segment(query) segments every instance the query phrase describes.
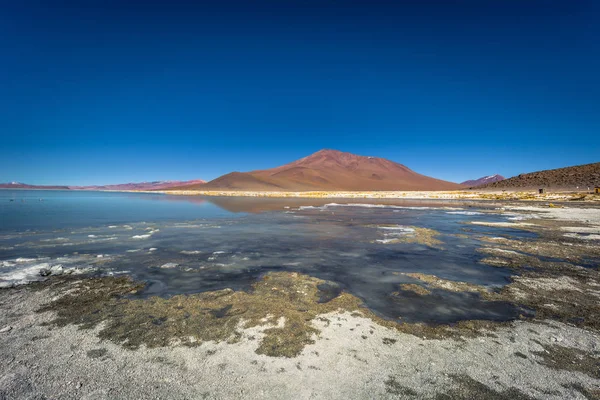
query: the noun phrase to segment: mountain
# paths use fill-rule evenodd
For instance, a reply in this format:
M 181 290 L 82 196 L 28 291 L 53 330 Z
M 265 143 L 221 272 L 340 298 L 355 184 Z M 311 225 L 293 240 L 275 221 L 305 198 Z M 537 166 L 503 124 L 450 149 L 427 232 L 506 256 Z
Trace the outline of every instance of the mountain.
M 600 162 L 596 163 L 546 170 L 523 174 L 501 181 L 480 186 L 476 189 L 534 189 L 543 188 L 567 190 L 576 190 L 577 188 L 586 190 L 595 186 L 600 186 Z
M 70 189 L 79 190 L 113 190 L 117 191 L 122 190 L 166 190 L 175 187 L 184 187 L 190 185 L 198 186 L 204 184 L 205 180 L 191 180 L 189 181 L 156 181 L 150 182 L 130 183 L 107 185 L 85 186 L 71 186 Z
M 16 182 L 11 182 L 9 183 L 0 183 L 0 189 L 36 189 L 59 190 L 67 190 L 70 188 L 67 186 L 52 186 L 36 185 L 32 185 Z
M 321 150 L 309 156 L 285 165 L 271 169 L 246 172 L 233 172 L 215 179 L 201 186 L 192 185 L 185 188 L 171 188 L 177 189 L 271 191 L 311 191 L 315 190 L 334 191 L 417 190 L 453 190 L 463 188 L 458 184 L 440 180 L 416 173 L 405 166 L 383 158 L 360 156 L 334 150 Z
M 495 175 L 488 176 L 473 180 L 468 180 L 464 182 L 461 183 L 461 185 L 464 185 L 469 187 L 473 187 L 487 184 L 496 182 L 501 181 L 505 179 L 507 179 L 502 176 L 497 174 Z

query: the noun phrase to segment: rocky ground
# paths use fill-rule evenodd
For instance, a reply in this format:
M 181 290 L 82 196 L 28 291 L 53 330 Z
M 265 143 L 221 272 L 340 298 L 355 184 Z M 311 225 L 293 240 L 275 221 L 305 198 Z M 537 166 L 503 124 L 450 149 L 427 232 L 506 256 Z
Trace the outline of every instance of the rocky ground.
M 471 292 L 489 301 L 509 301 L 529 311 L 513 322 L 465 321 L 459 324 L 430 326 L 384 320 L 363 307 L 359 299 L 338 289 L 335 284 L 292 272 L 269 273 L 249 292 L 221 291 L 169 298 L 134 299 L 127 296 L 142 287 L 125 277 L 86 278 L 82 277 L 53 278 L 43 283 L 0 290 L 0 398 L 152 399 L 157 398 L 404 398 L 462 399 L 483 398 L 600 399 L 600 248 L 597 236 L 600 229 L 600 210 L 594 208 L 511 206 L 485 212 L 502 213 L 511 218 L 510 227 L 535 232 L 537 237 L 521 241 L 504 235 L 479 237 L 482 263 L 514 270 L 512 282 L 500 289 L 447 280 L 416 272 L 408 275 L 415 283 L 401 285 L 397 291 L 410 291 L 416 296 L 428 296 L 439 290 Z M 427 246 L 443 246 L 443 236 L 414 227 L 414 235 L 409 239 Z
M 520 189 L 522 190 L 544 188 L 549 189 L 569 189 L 574 190 L 579 189 L 592 189 L 600 184 L 600 163 L 589 164 L 567 167 L 556 169 L 539 171 L 530 173 L 526 173 L 500 181 L 491 183 L 477 187 L 478 190 L 483 188 L 494 189 L 506 189 L 511 190 Z

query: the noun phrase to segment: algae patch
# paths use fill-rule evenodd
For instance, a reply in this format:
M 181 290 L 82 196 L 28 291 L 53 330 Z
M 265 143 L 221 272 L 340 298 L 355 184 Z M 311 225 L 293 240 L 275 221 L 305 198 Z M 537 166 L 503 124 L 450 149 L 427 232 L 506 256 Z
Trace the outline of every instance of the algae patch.
M 499 391 L 493 389 L 465 374 L 454 374 L 449 376 L 453 382 L 453 386 L 448 392 L 439 394 L 434 398 L 438 400 L 467 399 L 480 399 L 501 400 L 505 399 L 520 400 L 531 400 L 533 398 L 517 389 L 512 387 Z
M 568 262 L 579 263 L 591 260 L 596 260 L 600 259 L 600 247 L 586 243 L 569 242 L 560 238 L 548 237 L 541 240 L 513 240 L 501 237 L 494 237 L 480 236 L 479 240 L 491 244 L 478 250 L 481 252 L 493 256 L 512 258 L 521 258 L 521 261 L 528 262 L 535 262 L 535 259 L 530 257 L 549 257 L 564 260 Z
M 533 353 L 540 358 L 538 363 L 554 369 L 580 372 L 588 375 L 596 379 L 600 379 L 600 352 L 597 351 L 591 354 L 575 348 L 571 348 L 555 344 L 557 345 L 543 346 L 543 351 Z
M 420 273 L 404 273 L 402 274 L 427 284 L 431 288 L 441 289 L 454 292 L 476 292 L 482 294 L 488 294 L 488 290 L 483 286 L 478 285 L 465 282 L 446 280 L 433 275 Z M 421 287 L 420 291 L 412 290 L 419 294 L 429 294 L 424 291 L 430 292 L 428 290 L 418 285 L 411 285 L 411 287 L 417 286 Z M 408 286 L 407 284 L 402 286 Z
M 600 331 L 600 292 L 598 288 L 597 280 L 588 279 L 574 276 L 549 276 L 537 273 L 528 273 L 511 279 L 514 281 L 497 292 L 496 297 L 517 303 L 535 310 L 535 318 L 539 320 L 550 319 L 572 324 L 579 327 Z
M 402 274 L 423 282 L 430 289 L 439 289 L 456 292 L 470 292 L 479 294 L 482 298 L 488 301 L 502 301 L 520 306 L 524 314 L 520 317 L 533 316 L 526 310 L 535 310 L 535 320 L 541 320 L 550 319 L 572 324 L 584 328 L 600 331 L 600 285 L 598 281 L 598 272 L 583 269 L 579 276 L 574 273 L 563 275 L 564 268 L 555 270 L 556 275 L 549 272 L 524 272 L 521 276 L 511 276 L 511 283 L 498 289 L 492 290 L 483 286 L 465 282 L 446 280 L 433 275 L 418 273 L 408 273 Z
M 384 383 L 386 387 L 386 392 L 393 395 L 406 396 L 416 396 L 419 394 L 415 390 L 400 384 L 394 377 L 390 375 Z
M 400 289 L 404 291 L 412 292 L 418 295 L 427 295 L 431 294 L 431 291 L 427 289 L 423 286 L 415 284 L 400 284 Z M 396 292 L 392 293 L 394 295 L 395 293 Z
M 515 303 L 535 310 L 537 320 L 551 319 L 573 324 L 588 329 L 600 330 L 600 270 L 597 265 L 599 252 L 597 248 L 584 244 L 550 241 L 554 233 L 546 231 L 542 240 L 528 241 L 511 240 L 503 238 L 480 238 L 491 245 L 479 249 L 479 252 L 488 255 L 479 262 L 488 265 L 509 268 L 519 274 L 511 276 L 511 282 L 494 294 L 495 298 Z M 588 259 L 588 268 L 573 263 Z
M 61 287 L 63 294 L 38 311 L 54 311 L 57 315 L 52 323 L 61 326 L 71 323 L 78 324 L 82 328 L 94 328 L 102 322 L 99 336 L 133 349 L 143 346 L 154 347 L 173 345 L 196 345 L 208 341 L 235 343 L 241 339 L 245 328 L 262 327 L 264 336 L 257 349 L 259 355 L 296 357 L 306 345 L 314 342 L 313 337 L 320 332 L 311 323 L 318 315 L 340 310 L 352 311 L 361 308 L 361 300 L 345 292 L 332 291 L 332 286 L 323 280 L 292 272 L 271 272 L 254 284 L 248 292 L 227 289 L 191 295 L 179 295 L 168 298 L 154 297 L 147 299 L 125 298 L 127 294 L 140 290 L 141 285 L 126 278 L 96 278 L 71 282 Z

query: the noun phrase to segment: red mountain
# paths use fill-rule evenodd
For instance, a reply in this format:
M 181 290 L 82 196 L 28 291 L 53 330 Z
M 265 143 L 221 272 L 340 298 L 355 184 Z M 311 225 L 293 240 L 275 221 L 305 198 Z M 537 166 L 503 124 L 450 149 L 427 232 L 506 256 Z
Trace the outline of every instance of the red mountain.
M 360 156 L 334 150 L 321 150 L 309 156 L 285 165 L 271 169 L 246 172 L 233 172 L 215 179 L 201 186 L 194 185 L 171 189 L 274 191 L 310 191 L 314 190 L 335 191 L 416 190 L 453 190 L 463 188 L 458 184 L 436 179 L 416 173 L 405 166 L 383 158 Z
M 468 180 L 464 182 L 461 183 L 461 185 L 464 185 L 469 187 L 473 187 L 487 184 L 501 181 L 505 179 L 507 179 L 502 176 L 497 174 L 495 175 L 488 176 L 473 180 Z

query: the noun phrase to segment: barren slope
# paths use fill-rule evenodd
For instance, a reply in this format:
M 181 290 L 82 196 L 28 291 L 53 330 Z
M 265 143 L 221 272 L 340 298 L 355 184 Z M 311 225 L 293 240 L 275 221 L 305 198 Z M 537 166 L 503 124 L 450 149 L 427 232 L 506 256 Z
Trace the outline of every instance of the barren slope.
M 600 163 L 595 163 L 556 169 L 539 171 L 516 176 L 499 182 L 478 186 L 477 189 L 535 189 L 539 188 L 560 189 L 566 190 L 571 189 L 576 190 L 577 188 L 582 189 L 592 188 L 600 185 Z

